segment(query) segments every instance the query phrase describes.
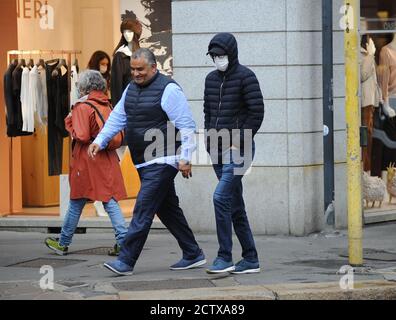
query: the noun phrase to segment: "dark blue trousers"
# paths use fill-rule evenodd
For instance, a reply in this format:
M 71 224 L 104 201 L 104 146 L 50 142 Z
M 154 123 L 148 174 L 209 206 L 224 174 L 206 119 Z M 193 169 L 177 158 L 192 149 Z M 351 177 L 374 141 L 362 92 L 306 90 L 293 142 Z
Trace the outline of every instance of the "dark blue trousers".
M 201 254 L 201 250 L 187 222 L 183 212 L 179 205 L 179 200 L 176 194 L 174 180 L 178 172 L 174 167 L 164 164 L 155 164 L 138 169 L 141 182 L 141 188 L 137 197 L 132 220 L 127 234 L 124 240 L 120 253 L 119 260 L 133 267 L 134 267 L 142 251 L 150 230 L 155 215 L 155 213 L 176 239 L 183 252 L 183 259 L 194 259 Z
M 234 161 L 234 152 L 231 152 L 228 163 L 213 164 L 216 175 L 219 181 L 215 191 L 213 199 L 214 203 L 217 232 L 219 247 L 218 256 L 227 261 L 233 261 L 232 252 L 233 243 L 232 236 L 232 226 L 234 228 L 236 235 L 241 245 L 243 258 L 252 263 L 258 262 L 258 256 L 254 240 L 246 212 L 243 196 L 243 187 L 242 183 L 243 175 L 244 174 L 235 169 L 240 169 L 244 167 L 245 162 Z M 254 157 L 255 149 L 253 145 L 252 159 Z

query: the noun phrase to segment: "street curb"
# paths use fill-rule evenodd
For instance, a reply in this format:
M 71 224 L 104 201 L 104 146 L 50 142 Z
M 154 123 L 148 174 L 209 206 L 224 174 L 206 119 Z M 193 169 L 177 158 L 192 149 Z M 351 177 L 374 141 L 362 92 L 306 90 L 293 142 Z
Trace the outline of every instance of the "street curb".
M 334 282 L 313 284 L 281 284 L 266 286 L 265 287 L 273 291 L 276 295 L 278 300 L 396 300 L 396 282 L 372 280 L 374 281 L 355 282 L 353 290 L 342 290 L 338 282 Z
M 119 296 L 120 300 L 396 300 L 396 282 L 386 281 L 366 281 L 362 282 L 356 282 L 353 290 L 342 290 L 337 282 L 306 284 L 297 283 L 295 284 L 282 284 L 251 286 L 245 286 L 214 288 L 204 288 L 173 290 L 163 290 L 131 292 L 119 292 Z

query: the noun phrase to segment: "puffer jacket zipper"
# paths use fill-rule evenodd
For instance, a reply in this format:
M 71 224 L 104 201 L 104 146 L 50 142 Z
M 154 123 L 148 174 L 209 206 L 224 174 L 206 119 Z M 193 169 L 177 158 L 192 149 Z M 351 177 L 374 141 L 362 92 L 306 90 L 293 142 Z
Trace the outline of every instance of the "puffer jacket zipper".
M 218 127 L 219 117 L 222 105 L 223 88 L 226 78 L 226 75 L 225 77 L 224 75 L 222 83 L 220 87 L 220 97 L 218 109 L 217 115 L 216 124 L 215 128 L 218 129 Z

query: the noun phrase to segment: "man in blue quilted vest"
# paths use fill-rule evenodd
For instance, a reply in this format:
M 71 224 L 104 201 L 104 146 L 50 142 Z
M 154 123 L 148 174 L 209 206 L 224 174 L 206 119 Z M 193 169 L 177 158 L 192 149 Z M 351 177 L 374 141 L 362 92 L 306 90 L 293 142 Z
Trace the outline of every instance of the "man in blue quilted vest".
M 243 195 L 242 178 L 250 168 L 255 154 L 255 148 L 254 137 L 261 127 L 264 117 L 264 106 L 263 97 L 258 80 L 253 71 L 239 63 L 238 56 L 238 46 L 235 37 L 229 33 L 219 33 L 210 41 L 208 54 L 217 68 L 207 76 L 205 84 L 204 104 L 206 143 L 207 150 L 212 160 L 214 170 L 219 181 L 214 194 L 214 203 L 219 249 L 217 256 L 212 265 L 207 269 L 208 273 L 215 273 L 231 272 L 237 274 L 255 273 L 260 272 L 259 260 L 252 233 L 247 217 Z M 232 253 L 232 226 L 242 247 L 242 255 L 243 259 L 234 265 Z
M 196 147 L 194 136 L 196 128 L 187 100 L 180 86 L 174 81 L 160 73 L 157 69 L 157 63 L 154 55 L 149 49 L 140 49 L 133 53 L 131 60 L 131 67 L 133 80 L 125 90 L 121 99 L 114 109 L 101 132 L 89 148 L 90 157 L 94 159 L 95 155 L 106 147 L 111 138 L 121 130 L 126 130 L 126 137 L 134 164 L 138 171 L 141 182 L 141 187 L 137 197 L 132 220 L 117 260 L 104 264 L 105 267 L 118 275 L 131 275 L 148 236 L 155 214 L 174 236 L 183 252 L 183 256 L 181 260 L 169 268 L 173 270 L 185 270 L 201 266 L 206 263 L 206 259 L 193 234 L 179 205 L 179 200 L 176 194 L 174 180 L 179 170 L 186 179 L 192 177 L 191 159 Z

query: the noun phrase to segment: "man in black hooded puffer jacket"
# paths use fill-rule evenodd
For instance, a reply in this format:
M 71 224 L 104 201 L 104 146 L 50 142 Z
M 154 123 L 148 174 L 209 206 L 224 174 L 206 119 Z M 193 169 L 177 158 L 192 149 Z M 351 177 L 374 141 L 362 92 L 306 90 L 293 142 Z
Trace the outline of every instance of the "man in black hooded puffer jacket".
M 207 273 L 218 273 L 229 272 L 240 274 L 260 272 L 259 262 L 257 252 L 245 209 L 243 194 L 242 179 L 247 170 L 251 165 L 255 151 L 254 137 L 260 128 L 264 118 L 264 105 L 263 98 L 258 80 L 254 72 L 239 63 L 238 56 L 238 46 L 235 37 L 229 33 L 219 33 L 210 41 L 208 54 L 212 57 L 217 69 L 209 74 L 206 79 L 205 86 L 204 108 L 205 118 L 206 147 L 211 157 L 216 175 L 219 181 L 214 194 L 214 202 L 219 249 L 217 257 L 211 267 L 207 269 Z M 234 265 L 232 254 L 232 225 L 242 247 L 242 260 Z

